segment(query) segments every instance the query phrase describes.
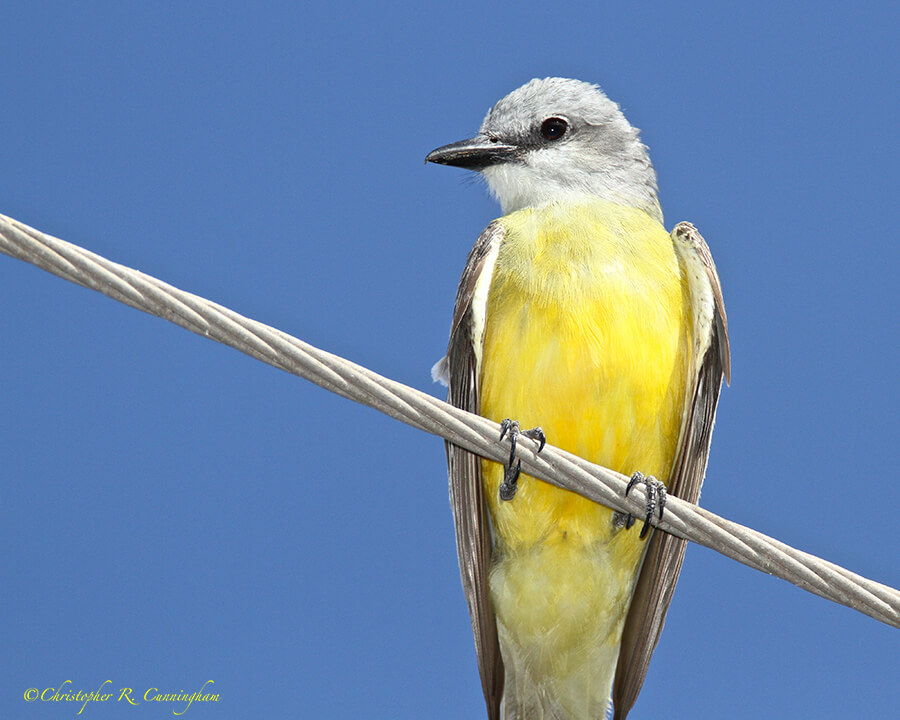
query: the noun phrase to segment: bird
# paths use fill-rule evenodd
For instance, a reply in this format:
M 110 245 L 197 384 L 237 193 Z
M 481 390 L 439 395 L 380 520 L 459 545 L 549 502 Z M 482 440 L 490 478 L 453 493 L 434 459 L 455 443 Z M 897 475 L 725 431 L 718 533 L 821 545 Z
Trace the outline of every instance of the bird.
M 459 167 L 481 176 L 504 214 L 486 227 L 469 253 L 457 292 L 446 355 L 432 368 L 432 376 L 448 385 L 451 404 L 499 422 L 513 444 L 507 464 L 483 459 L 449 442 L 446 447 L 460 571 L 474 635 L 481 681 L 489 720 L 583 720 L 609 717 L 624 720 L 637 699 L 661 631 L 684 556 L 686 541 L 647 526 L 669 494 L 697 503 L 705 474 L 721 381 L 731 382 L 727 322 L 720 281 L 707 243 L 693 225 L 684 221 L 666 232 L 658 195 L 657 176 L 639 132 L 597 85 L 569 78 L 534 78 L 498 101 L 487 113 L 475 137 L 439 147 L 427 155 L 426 162 Z M 544 441 L 628 476 L 647 487 L 647 514 L 640 532 L 631 517 L 519 472 L 514 446 L 524 435 L 543 448 Z

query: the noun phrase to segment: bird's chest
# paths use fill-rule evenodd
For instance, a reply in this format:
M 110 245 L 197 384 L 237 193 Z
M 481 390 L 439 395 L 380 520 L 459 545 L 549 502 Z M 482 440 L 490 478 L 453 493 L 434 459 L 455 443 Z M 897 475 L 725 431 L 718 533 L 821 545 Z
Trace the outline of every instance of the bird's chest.
M 486 304 L 480 387 L 481 414 L 498 421 L 507 417 L 518 420 L 523 428 L 541 425 L 550 443 L 628 475 L 638 470 L 667 479 L 676 449 L 683 411 L 691 326 L 689 294 L 672 245 L 664 230 L 636 228 L 629 238 L 607 227 L 560 229 L 551 223 L 532 232 L 509 233 L 498 253 Z M 613 533 L 609 511 L 568 492 L 526 478 L 513 502 L 500 503 L 497 493 L 503 470 L 495 463 L 483 462 L 483 475 L 497 541 L 509 549 L 556 542 L 590 544 L 609 541 Z

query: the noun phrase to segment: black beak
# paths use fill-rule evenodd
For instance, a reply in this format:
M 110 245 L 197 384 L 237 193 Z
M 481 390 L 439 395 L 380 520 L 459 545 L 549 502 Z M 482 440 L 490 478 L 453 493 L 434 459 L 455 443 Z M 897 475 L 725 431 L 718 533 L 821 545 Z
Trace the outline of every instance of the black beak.
M 520 149 L 516 146 L 504 144 L 499 141 L 482 136 L 476 137 L 446 145 L 434 150 L 426 156 L 425 161 L 440 164 L 454 166 L 477 171 L 493 165 L 508 161 L 514 158 Z

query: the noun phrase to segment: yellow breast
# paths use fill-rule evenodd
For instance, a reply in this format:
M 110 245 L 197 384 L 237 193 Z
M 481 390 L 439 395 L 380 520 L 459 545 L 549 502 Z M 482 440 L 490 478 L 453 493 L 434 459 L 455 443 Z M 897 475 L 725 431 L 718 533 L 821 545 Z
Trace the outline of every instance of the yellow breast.
M 691 332 L 690 296 L 671 239 L 660 224 L 641 211 L 598 200 L 577 204 L 552 204 L 544 208 L 523 210 L 502 218 L 506 233 L 499 251 L 487 302 L 481 380 L 481 414 L 498 421 L 507 417 L 518 420 L 523 428 L 541 425 L 552 444 L 628 475 L 638 470 L 666 481 L 673 461 L 681 424 Z M 500 502 L 497 495 L 503 468 L 485 460 L 483 473 L 498 549 L 507 554 L 541 543 L 545 549 L 556 543 L 587 545 L 609 540 L 613 532 L 609 510 L 568 492 L 524 476 L 514 502 Z
M 523 428 L 541 425 L 550 443 L 628 475 L 638 470 L 666 481 L 673 464 L 681 427 L 690 350 L 692 316 L 688 285 L 671 240 L 661 225 L 642 211 L 595 200 L 579 204 L 558 204 L 516 212 L 501 219 L 506 231 L 496 259 L 485 310 L 480 389 L 480 413 L 497 421 L 508 417 L 518 420 Z M 613 523 L 611 511 L 574 494 L 523 475 L 513 501 L 500 502 L 498 492 L 504 469 L 497 463 L 482 460 L 483 480 L 493 528 L 493 551 L 489 582 L 509 692 L 533 716 L 549 701 L 564 717 L 602 717 L 607 706 L 624 621 L 646 542 L 640 540 L 638 528 L 625 530 Z

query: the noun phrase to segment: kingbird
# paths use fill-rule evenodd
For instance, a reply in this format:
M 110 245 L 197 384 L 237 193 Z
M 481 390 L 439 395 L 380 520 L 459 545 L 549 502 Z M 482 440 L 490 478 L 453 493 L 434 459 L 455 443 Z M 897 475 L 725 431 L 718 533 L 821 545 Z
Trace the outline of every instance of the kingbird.
M 664 228 L 655 172 L 637 131 L 597 86 L 568 78 L 534 79 L 498 101 L 488 113 L 475 137 L 435 149 L 425 160 L 479 172 L 505 214 L 488 225 L 471 250 L 458 289 L 447 354 L 432 373 L 447 383 L 453 405 L 502 423 L 515 442 L 518 424 L 540 426 L 552 444 L 648 484 L 647 520 L 668 493 L 696 503 L 705 473 L 721 379 L 731 379 L 727 324 L 719 279 L 707 243 L 690 223 L 680 223 L 669 233 Z M 686 542 L 663 532 L 639 533 L 628 516 L 518 472 L 512 454 L 507 467 L 448 444 L 449 476 L 461 574 L 471 618 L 489 720 L 579 720 L 605 718 L 612 700 L 616 720 L 625 719 L 642 686 L 681 567 Z M 544 443 L 537 428 L 528 435 Z

